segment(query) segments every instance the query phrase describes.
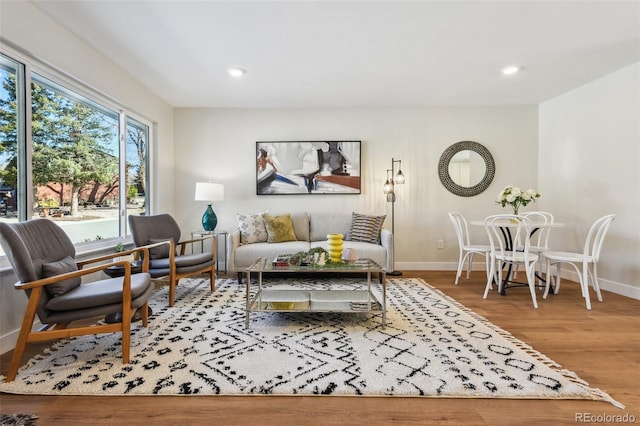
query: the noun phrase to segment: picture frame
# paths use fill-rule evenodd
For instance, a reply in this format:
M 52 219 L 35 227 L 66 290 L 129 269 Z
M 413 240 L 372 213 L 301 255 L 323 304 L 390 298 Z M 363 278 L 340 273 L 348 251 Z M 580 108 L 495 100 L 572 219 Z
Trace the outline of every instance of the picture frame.
M 341 194 L 361 194 L 361 141 L 349 140 L 346 141 L 256 141 L 256 195 Z

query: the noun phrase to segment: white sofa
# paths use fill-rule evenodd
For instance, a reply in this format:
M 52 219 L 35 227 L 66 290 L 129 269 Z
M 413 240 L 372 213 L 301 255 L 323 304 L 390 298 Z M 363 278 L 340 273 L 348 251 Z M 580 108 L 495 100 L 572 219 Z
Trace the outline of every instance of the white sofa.
M 309 250 L 316 247 L 327 249 L 327 234 L 334 233 L 341 233 L 347 238 L 351 227 L 352 213 L 324 213 L 290 212 L 293 228 L 297 240 L 277 243 L 260 242 L 241 244 L 241 235 L 239 227 L 228 235 L 228 250 L 227 254 L 228 268 L 231 273 L 236 272 L 238 276 L 238 281 L 242 283 L 242 274 L 259 258 L 274 258 L 278 255 L 295 253 Z M 344 240 L 344 248 L 353 248 L 359 258 L 370 258 L 382 266 L 388 271 L 393 270 L 393 241 L 392 232 L 383 228 L 380 233 L 380 244 L 358 241 Z

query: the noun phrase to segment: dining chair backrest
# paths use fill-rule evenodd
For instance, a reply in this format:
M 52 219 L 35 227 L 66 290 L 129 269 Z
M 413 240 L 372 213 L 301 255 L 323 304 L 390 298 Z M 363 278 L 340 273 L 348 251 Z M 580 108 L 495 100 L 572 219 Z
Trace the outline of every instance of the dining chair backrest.
M 469 235 L 468 226 L 464 216 L 456 212 L 449 212 L 448 214 L 454 226 L 458 242 L 459 250 L 459 254 L 458 265 L 456 274 L 455 283 L 457 285 L 466 261 L 467 261 L 467 279 L 469 279 L 470 273 L 473 267 L 473 261 L 475 254 L 480 255 L 485 257 L 485 268 L 488 275 L 489 273 L 489 257 L 490 249 L 488 245 L 484 244 L 472 244 Z
M 469 244 L 470 242 L 468 230 L 468 226 L 466 220 L 462 214 L 455 212 L 449 212 L 448 214 L 453 224 L 460 249 Z
M 608 214 L 596 220 L 591 227 L 586 238 L 583 252 L 584 256 L 591 256 L 594 262 L 598 262 L 604 239 L 612 222 L 617 214 Z
M 539 227 L 536 231 L 532 237 L 532 245 L 543 249 L 549 248 L 549 239 L 551 231 L 551 227 Z M 531 220 L 533 228 L 536 228 L 534 224 L 538 223 L 545 224 L 550 224 L 554 223 L 554 218 L 552 214 L 548 212 L 540 211 L 532 211 L 521 214 Z
M 531 221 L 523 215 L 503 214 L 488 216 L 484 221 L 485 228 L 489 239 L 493 254 L 507 261 L 515 261 L 519 254 L 524 254 L 525 258 L 529 256 L 529 250 L 531 243 L 531 232 L 532 228 Z M 518 241 L 518 250 L 512 250 L 513 247 L 508 247 L 508 243 L 512 245 Z

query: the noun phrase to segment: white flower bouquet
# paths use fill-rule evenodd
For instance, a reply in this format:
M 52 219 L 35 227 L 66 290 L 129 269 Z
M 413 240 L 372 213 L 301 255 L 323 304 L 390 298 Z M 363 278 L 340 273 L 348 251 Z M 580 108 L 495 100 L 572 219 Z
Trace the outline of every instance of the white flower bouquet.
M 496 203 L 504 207 L 508 205 L 513 209 L 513 213 L 517 215 L 519 210 L 520 206 L 525 206 L 542 195 L 533 189 L 529 189 L 526 191 L 521 191 L 519 187 L 515 187 L 511 185 L 507 185 L 499 194 Z

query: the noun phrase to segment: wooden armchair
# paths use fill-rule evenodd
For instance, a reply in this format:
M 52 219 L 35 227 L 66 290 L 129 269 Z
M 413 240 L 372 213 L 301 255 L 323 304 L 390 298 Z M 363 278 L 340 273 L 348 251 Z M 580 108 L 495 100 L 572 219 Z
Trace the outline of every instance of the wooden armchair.
M 29 298 L 7 376 L 7 382 L 15 379 L 27 343 L 84 335 L 117 332 L 122 332 L 122 363 L 128 363 L 130 356 L 130 336 L 131 320 L 136 311 L 141 308 L 143 326 L 148 326 L 148 301 L 155 289 L 148 272 L 148 261 L 143 262 L 143 273 L 132 274 L 130 262 L 124 261 L 112 263 L 107 261 L 117 256 L 142 252 L 148 260 L 148 247 L 141 247 L 136 249 L 76 262 L 74 245 L 62 229 L 49 219 L 37 219 L 19 223 L 0 223 L 0 242 L 19 281 L 15 285 L 15 289 L 24 290 Z M 82 283 L 82 277 L 97 273 L 117 264 L 124 268 L 124 276 Z M 122 312 L 122 321 L 118 323 L 71 326 L 72 322 Z M 43 326 L 36 331 L 32 331 L 36 313 Z M 96 266 L 88 266 L 96 263 L 101 263 Z
M 173 306 L 175 301 L 175 290 L 180 279 L 199 274 L 205 273 L 209 275 L 211 292 L 215 290 L 215 281 L 216 277 L 215 260 L 217 256 L 217 245 L 213 236 L 206 236 L 202 238 L 180 241 L 181 231 L 176 221 L 168 213 L 149 216 L 129 216 L 129 222 L 135 244 L 139 247 L 150 245 L 161 244 L 149 250 L 149 272 L 152 278 L 169 279 L 169 306 Z M 187 246 L 202 242 L 210 238 L 212 242 L 210 252 L 196 253 L 191 250 L 191 254 L 186 252 Z

